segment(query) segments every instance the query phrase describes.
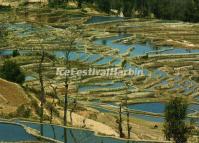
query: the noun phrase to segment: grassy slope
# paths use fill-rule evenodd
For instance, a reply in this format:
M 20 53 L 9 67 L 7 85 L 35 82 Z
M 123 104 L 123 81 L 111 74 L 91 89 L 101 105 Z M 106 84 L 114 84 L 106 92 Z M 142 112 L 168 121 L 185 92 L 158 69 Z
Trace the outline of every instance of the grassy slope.
M 22 88 L 18 85 L 14 83 L 1 79 L 0 80 L 0 112 L 9 113 L 15 111 L 17 108 L 18 107 L 23 104 L 28 103 L 28 99 L 25 93 Z

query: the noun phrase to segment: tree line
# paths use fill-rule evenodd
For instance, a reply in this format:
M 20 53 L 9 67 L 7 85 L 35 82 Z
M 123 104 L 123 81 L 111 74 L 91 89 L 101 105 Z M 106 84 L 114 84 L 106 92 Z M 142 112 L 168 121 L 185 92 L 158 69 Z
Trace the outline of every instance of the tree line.
M 153 15 L 155 18 L 173 20 L 178 20 L 194 22 L 198 22 L 199 20 L 199 0 L 86 0 L 96 3 L 99 8 L 104 11 L 109 13 L 112 9 L 117 9 L 119 13 L 120 12 L 123 12 L 124 16 L 127 17 L 150 17 Z
M 151 18 L 152 17 L 161 19 L 172 20 L 179 20 L 191 22 L 198 22 L 199 20 L 199 0 L 72 0 L 78 2 L 78 7 L 81 8 L 83 3 L 89 3 L 95 5 L 98 9 L 103 11 L 107 13 L 110 13 L 112 8 L 118 11 L 118 14 L 122 12 L 125 17 L 147 17 Z M 49 0 L 50 5 L 60 5 L 64 3 L 66 3 L 70 0 Z

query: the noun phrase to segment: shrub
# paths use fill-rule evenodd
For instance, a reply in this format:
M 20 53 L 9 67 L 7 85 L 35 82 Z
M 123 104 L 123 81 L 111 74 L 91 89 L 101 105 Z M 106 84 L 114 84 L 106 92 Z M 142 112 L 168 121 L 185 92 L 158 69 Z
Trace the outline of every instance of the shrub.
M 1 77 L 9 81 L 14 82 L 21 84 L 25 81 L 25 76 L 22 72 L 19 65 L 16 64 L 18 63 L 8 60 L 6 61 L 5 61 L 3 65 L 0 69 L 0 77 Z
M 176 98 L 172 98 L 168 104 L 166 105 L 165 114 L 164 132 L 166 139 L 169 140 L 173 139 L 176 143 L 186 143 L 189 136 L 191 132 L 191 128 L 186 124 L 187 112 L 188 105 L 186 101 L 179 97 L 174 97 Z
M 12 56 L 15 57 L 19 56 L 20 54 L 18 50 L 13 50 Z
M 18 107 L 16 112 L 17 116 L 26 118 L 30 117 L 31 113 L 31 109 L 27 106 L 23 104 L 24 105 L 22 105 Z

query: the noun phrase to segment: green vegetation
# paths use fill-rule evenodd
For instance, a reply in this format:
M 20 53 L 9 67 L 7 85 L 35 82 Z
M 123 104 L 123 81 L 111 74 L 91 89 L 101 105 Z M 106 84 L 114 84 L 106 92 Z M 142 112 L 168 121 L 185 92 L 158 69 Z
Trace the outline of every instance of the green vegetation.
M 16 114 L 18 117 L 22 117 L 26 118 L 30 117 L 31 113 L 31 108 L 23 104 L 24 105 L 19 106 L 17 109 Z
M 0 5 L 0 12 L 6 12 L 10 10 L 11 10 L 11 6 L 4 6 Z
M 98 6 L 100 10 L 102 10 L 106 12 L 106 13 L 110 13 L 111 6 L 110 1 L 104 0 L 98 0 L 97 3 Z
M 167 140 L 171 140 L 172 139 L 177 143 L 186 143 L 190 133 L 190 127 L 187 126 L 185 120 L 187 116 L 187 112 L 188 104 L 183 99 L 179 97 L 175 97 L 175 98 L 170 100 L 170 102 L 166 105 L 165 114 L 164 135 L 165 134 Z
M 82 6 L 83 0 L 77 0 L 78 4 L 78 8 L 82 8 Z
M 125 17 L 132 17 L 130 16 L 137 17 L 151 17 L 153 14 L 156 18 L 174 20 L 180 20 L 194 22 L 198 22 L 199 20 L 199 0 L 174 0 L 176 1 L 170 0 L 108 0 L 110 1 L 104 0 L 87 0 L 87 2 L 94 3 L 98 6 L 97 7 L 106 12 L 109 13 L 110 9 L 116 9 L 118 10 L 118 14 L 122 11 Z
M 5 61 L 3 65 L 0 69 L 0 77 L 5 79 L 9 81 L 15 82 L 21 84 L 25 81 L 25 76 L 22 72 L 19 65 L 15 62 L 8 60 L 6 61 Z
M 7 46 L 7 38 L 6 38 L 8 35 L 8 31 L 6 30 L 6 26 L 0 24 L 0 48 L 3 47 Z
M 20 54 L 18 50 L 13 50 L 13 52 L 12 56 L 15 57 L 19 56 Z
M 69 9 L 69 6 L 68 8 L 67 3 L 70 1 L 68 0 L 48 0 L 48 6 L 51 8 L 60 8 Z M 82 4 L 81 0 L 77 0 L 78 2 L 78 6 L 81 7 L 81 2 Z
M 198 22 L 199 20 L 199 0 L 174 0 L 176 1 L 170 0 L 119 0 L 84 0 L 86 1 L 80 0 L 76 0 L 77 4 L 77 8 L 82 8 L 83 3 L 89 3 L 95 6 L 101 10 L 107 13 L 110 13 L 112 8 L 113 9 L 117 10 L 117 14 L 120 14 L 121 11 L 125 17 L 151 17 L 155 16 L 155 17 L 160 19 L 177 20 L 187 21 L 194 22 Z M 49 0 L 49 7 L 57 8 L 60 7 L 64 8 L 68 8 L 67 6 L 68 0 L 56 0 L 58 1 L 53 0 Z

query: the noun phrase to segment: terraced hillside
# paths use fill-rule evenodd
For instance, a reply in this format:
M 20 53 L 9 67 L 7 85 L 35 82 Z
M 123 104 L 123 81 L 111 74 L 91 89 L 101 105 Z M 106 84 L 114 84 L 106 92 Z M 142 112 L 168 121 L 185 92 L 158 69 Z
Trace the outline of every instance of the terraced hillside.
M 65 9 L 61 8 L 50 8 L 46 6 L 35 3 L 24 6 L 15 7 L 5 11 L 0 11 L 0 29 L 4 34 L 0 49 L 0 67 L 8 60 L 14 61 L 18 64 L 25 75 L 25 81 L 21 86 L 7 81 L 0 78 L 0 112 L 14 124 L 19 124 L 31 131 L 58 142 L 66 142 L 65 135 L 72 142 L 88 143 L 99 142 L 110 143 L 114 142 L 122 143 L 126 141 L 128 134 L 127 121 L 132 128 L 130 135 L 132 142 L 166 142 L 163 132 L 164 112 L 166 105 L 170 99 L 177 96 L 187 100 L 188 106 L 187 110 L 188 114 L 187 122 L 193 122 L 194 132 L 188 142 L 197 142 L 198 137 L 197 133 L 199 129 L 199 82 L 198 78 L 199 70 L 199 48 L 198 38 L 199 24 L 186 23 L 175 21 L 168 21 L 153 19 L 123 18 L 112 16 L 108 16 L 95 10 L 92 6 L 83 5 L 82 9 L 76 8 L 75 4 Z M 84 75 L 78 74 L 66 76 L 64 72 L 59 72 L 60 68 L 74 69 L 74 71 L 83 70 L 89 71 L 91 69 L 99 70 L 116 69 L 120 71 L 125 70 L 130 70 L 134 71 L 134 75 L 120 74 L 114 74 L 110 75 L 106 73 L 101 74 L 91 73 L 91 75 Z M 27 117 L 15 111 L 23 104 L 29 109 L 30 115 Z M 119 131 L 118 129 L 120 114 L 123 122 L 122 125 L 125 140 L 119 138 Z M 64 127 L 64 112 L 66 109 L 67 104 L 67 122 Z M 43 120 L 41 120 L 42 108 L 43 106 Z M 17 51 L 20 55 L 12 56 Z M 128 110 L 129 117 L 125 114 Z M 13 113 L 11 117 L 9 113 Z M 43 129 L 43 135 L 41 129 Z

